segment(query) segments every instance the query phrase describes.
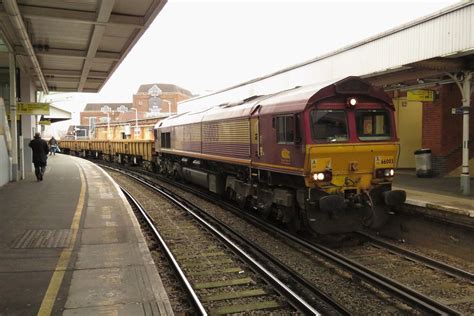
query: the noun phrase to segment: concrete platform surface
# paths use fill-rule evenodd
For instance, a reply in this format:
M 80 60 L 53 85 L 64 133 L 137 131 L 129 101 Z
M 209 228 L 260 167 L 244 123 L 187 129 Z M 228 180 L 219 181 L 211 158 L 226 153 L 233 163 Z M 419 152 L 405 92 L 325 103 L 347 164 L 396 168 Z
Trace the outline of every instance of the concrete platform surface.
M 44 181 L 38 183 L 33 174 L 28 175 L 26 180 L 8 184 L 0 188 L 0 294 L 0 315 L 45 315 L 54 314 L 77 315 L 105 314 L 122 315 L 169 315 L 173 313 L 169 300 L 132 210 L 116 184 L 105 172 L 88 161 L 70 156 L 56 155 L 49 158 Z
M 404 189 L 407 193 L 407 204 L 415 206 L 422 207 L 469 217 L 474 218 L 474 178 L 471 178 L 471 194 L 466 196 L 461 194 L 460 189 L 460 179 L 457 177 L 448 177 L 420 178 L 416 176 L 414 171 L 403 170 L 397 173 L 394 179 L 393 189 Z

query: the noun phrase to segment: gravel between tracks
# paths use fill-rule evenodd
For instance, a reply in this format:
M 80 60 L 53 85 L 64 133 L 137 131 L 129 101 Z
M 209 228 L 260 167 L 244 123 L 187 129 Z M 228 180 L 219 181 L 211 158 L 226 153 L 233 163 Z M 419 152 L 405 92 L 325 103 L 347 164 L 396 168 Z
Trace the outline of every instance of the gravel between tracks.
M 172 235 L 181 236 L 178 232 L 173 232 L 173 230 L 165 228 L 166 232 L 160 230 L 160 222 L 173 221 L 175 216 L 183 216 L 177 214 L 183 212 L 151 190 L 144 188 L 139 184 L 125 176 L 116 172 L 108 171 L 115 180 L 117 182 L 128 190 L 140 203 L 145 208 L 156 223 L 161 233 L 166 240 L 166 235 L 172 238 Z M 171 304 L 175 312 L 188 314 L 192 311 L 186 299 L 187 295 L 182 289 L 181 285 L 174 275 L 174 273 L 169 266 L 165 257 L 161 255 L 159 251 L 153 251 L 152 254 L 158 269 L 163 279 L 163 283 L 168 293 Z M 196 232 L 195 238 L 184 236 L 188 240 L 189 245 L 188 249 L 191 254 L 193 248 L 199 248 L 198 244 L 201 240 L 198 235 L 202 234 L 202 230 Z M 276 314 L 289 315 L 293 313 L 285 307 L 271 311 Z M 252 303 L 251 298 L 242 298 L 232 301 L 238 305 L 243 304 Z M 208 306 L 211 310 L 217 308 L 224 306 L 222 301 L 217 301 Z M 258 298 L 262 302 L 271 298 L 278 300 L 279 296 L 267 296 Z M 255 288 L 253 283 L 246 286 L 239 286 L 239 289 L 244 289 L 251 290 Z M 204 290 L 204 295 L 208 295 L 215 294 L 215 289 Z M 206 249 L 212 251 L 218 251 L 222 249 Z M 201 278 L 197 277 L 194 281 L 199 282 Z M 246 270 L 246 275 L 254 273 Z M 262 312 L 252 312 L 252 314 L 259 314 Z M 168 243 L 168 247 L 172 248 L 172 244 Z M 199 269 L 192 267 L 190 269 Z M 198 249 L 202 252 L 202 248 Z M 223 280 L 222 278 L 217 280 Z
M 396 244 L 396 246 L 406 249 L 421 255 L 426 256 L 447 264 L 469 272 L 474 274 L 474 261 L 469 261 L 447 254 L 441 252 L 436 250 L 423 247 L 419 246 L 403 241 L 395 241 L 381 236 L 376 236 L 384 240 Z M 474 252 L 471 247 L 471 249 L 466 249 L 466 251 Z M 455 238 L 454 236 L 450 238 Z M 473 256 L 474 259 L 474 253 Z
M 337 268 L 332 264 L 308 251 L 304 251 L 298 246 L 284 240 L 279 240 L 231 213 L 190 193 L 158 181 L 162 185 L 202 208 L 232 227 L 238 232 L 253 240 L 277 258 L 315 284 L 354 314 L 358 315 L 377 314 L 412 314 L 417 312 L 402 303 L 373 288 L 357 278 L 353 278 L 350 274 Z M 163 203 L 162 198 L 149 199 L 149 203 Z
M 442 272 L 427 267 L 422 264 L 406 259 L 402 256 L 391 253 L 385 249 L 372 246 L 369 242 L 360 246 L 354 247 L 347 247 L 337 250 L 343 255 L 350 258 L 403 284 L 438 301 L 448 305 L 452 308 L 466 315 L 470 313 L 474 310 L 474 285 L 468 281 L 449 276 Z

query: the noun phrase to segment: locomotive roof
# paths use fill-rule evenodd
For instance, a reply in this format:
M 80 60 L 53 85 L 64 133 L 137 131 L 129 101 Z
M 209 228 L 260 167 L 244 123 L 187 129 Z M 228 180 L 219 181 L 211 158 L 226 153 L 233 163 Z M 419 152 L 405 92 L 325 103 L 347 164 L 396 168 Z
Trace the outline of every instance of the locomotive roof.
M 258 108 L 259 114 L 264 114 L 273 113 L 277 110 L 279 113 L 296 112 L 301 112 L 309 105 L 321 100 L 340 94 L 352 95 L 359 94 L 365 94 L 385 102 L 389 107 L 393 108 L 391 100 L 381 88 L 374 87 L 364 80 L 357 77 L 352 76 L 341 80 L 294 88 L 276 93 L 262 96 L 255 96 L 236 102 L 232 102 L 226 103 L 203 110 L 184 113 L 167 118 L 157 124 L 154 128 L 218 120 L 235 119 L 235 118 L 248 117 Z

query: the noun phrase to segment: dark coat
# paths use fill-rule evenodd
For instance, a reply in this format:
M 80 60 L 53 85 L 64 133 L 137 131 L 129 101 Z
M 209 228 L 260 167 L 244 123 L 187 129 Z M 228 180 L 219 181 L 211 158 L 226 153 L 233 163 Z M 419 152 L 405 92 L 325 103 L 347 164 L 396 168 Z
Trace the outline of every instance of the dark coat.
M 45 164 L 47 160 L 47 156 L 49 151 L 49 149 L 48 145 L 46 141 L 40 138 L 35 138 L 29 143 L 29 147 L 31 147 L 33 152 L 33 163 L 41 163 Z

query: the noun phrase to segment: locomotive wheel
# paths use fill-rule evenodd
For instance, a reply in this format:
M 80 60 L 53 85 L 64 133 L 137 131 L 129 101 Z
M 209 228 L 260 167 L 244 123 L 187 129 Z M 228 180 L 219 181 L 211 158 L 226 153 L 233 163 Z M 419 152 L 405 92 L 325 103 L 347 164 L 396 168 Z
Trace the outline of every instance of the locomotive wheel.
M 236 194 L 234 190 L 229 187 L 226 190 L 226 198 L 232 201 L 235 201 L 236 199 Z
M 265 207 L 260 209 L 260 214 L 261 218 L 265 219 L 265 220 L 269 219 L 272 212 L 272 206 L 271 204 Z
M 299 216 L 297 215 L 296 214 L 288 224 L 288 228 L 290 232 L 290 233 L 295 234 L 299 232 L 302 228 L 302 222 Z

